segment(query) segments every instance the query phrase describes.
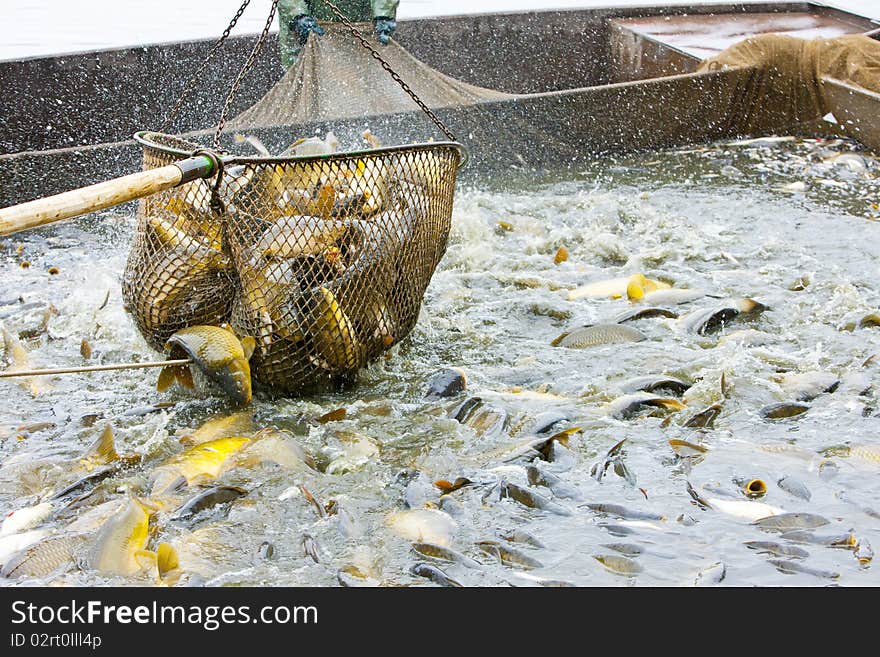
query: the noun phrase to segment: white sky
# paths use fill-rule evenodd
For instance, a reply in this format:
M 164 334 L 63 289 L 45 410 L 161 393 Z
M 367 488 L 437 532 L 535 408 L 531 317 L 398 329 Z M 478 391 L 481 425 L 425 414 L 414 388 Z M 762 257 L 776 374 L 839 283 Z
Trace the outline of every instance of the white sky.
M 0 60 L 200 38 L 213 38 L 219 36 L 240 5 L 242 0 L 0 0 Z M 562 8 L 694 4 L 695 0 L 671 0 L 664 2 L 651 0 L 491 0 L 402 0 L 398 14 L 399 18 L 472 13 L 515 11 L 532 8 Z M 252 0 L 234 33 L 254 33 L 262 30 L 271 0 Z M 827 4 L 880 19 L 880 0 L 827 0 Z

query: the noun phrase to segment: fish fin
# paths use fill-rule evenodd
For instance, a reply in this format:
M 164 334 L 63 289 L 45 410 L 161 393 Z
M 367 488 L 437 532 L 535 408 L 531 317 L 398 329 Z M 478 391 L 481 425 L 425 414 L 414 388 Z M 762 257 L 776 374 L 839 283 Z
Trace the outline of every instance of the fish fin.
M 564 332 L 551 342 L 551 346 L 556 347 L 568 336 L 570 332 Z
M 687 484 L 687 491 L 694 501 L 699 505 L 704 508 L 708 509 L 712 508 L 709 502 L 704 498 L 700 494 L 693 486 L 689 481 L 685 483 Z
M 254 352 L 256 347 L 256 343 L 254 338 L 250 336 L 246 336 L 240 339 L 244 354 L 246 360 L 250 360 L 250 359 Z
M 194 389 L 195 387 L 192 372 L 188 366 L 182 365 L 177 368 L 175 375 L 178 383 L 184 387 L 190 389 Z
M 95 465 L 102 465 L 110 463 L 120 458 L 115 448 L 114 437 L 112 426 L 108 422 L 101 434 L 86 451 L 82 457 L 82 461 Z
M 156 553 L 156 561 L 159 577 L 163 578 L 169 573 L 179 568 L 179 560 L 177 552 L 170 544 L 163 542 L 158 545 Z
M 137 550 L 134 554 L 134 559 L 142 570 L 151 570 L 157 563 L 157 557 L 156 553 L 148 550 Z
M 729 391 L 729 387 L 728 383 L 726 379 L 726 373 L 722 370 L 720 381 L 720 389 L 722 397 L 727 398 Z
M 624 444 L 627 440 L 627 438 L 624 438 L 609 449 L 606 455 L 608 457 L 612 457 L 618 454 L 621 450 Z
M 316 419 L 317 422 L 323 424 L 342 420 L 346 417 L 347 413 L 347 409 L 343 407 L 329 412 L 323 415 Z
M 584 431 L 580 426 L 573 426 L 558 432 L 552 436 L 551 435 L 550 441 L 556 441 L 566 447 L 569 445 L 569 438 L 577 433 Z
M 169 388 L 174 382 L 176 378 L 175 370 L 176 368 L 172 366 L 166 366 L 161 369 L 156 386 L 157 392 L 163 392 Z
M 674 398 L 660 398 L 658 399 L 649 400 L 645 403 L 664 408 L 674 410 L 683 410 L 685 407 L 684 403 Z

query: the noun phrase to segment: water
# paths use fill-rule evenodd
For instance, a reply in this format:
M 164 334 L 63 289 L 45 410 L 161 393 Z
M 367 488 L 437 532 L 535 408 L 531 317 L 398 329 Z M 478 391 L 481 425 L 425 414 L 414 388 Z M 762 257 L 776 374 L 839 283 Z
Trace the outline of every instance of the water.
M 240 5 L 240 0 L 198 0 L 182 3 L 165 0 L 130 0 L 124 4 L 110 0 L 84 0 L 74 3 L 38 0 L 33 2 L 5 2 L 0 5 L 0 60 L 194 39 L 212 39 L 220 35 Z M 397 17 L 404 19 L 430 16 L 512 11 L 520 11 L 532 8 L 566 8 L 692 4 L 691 0 L 675 0 L 660 3 L 641 0 L 554 0 L 548 4 L 532 0 L 443 0 L 402 0 Z M 268 0 L 254 0 L 241 19 L 234 33 L 259 33 L 262 29 L 271 4 Z M 871 17 L 880 18 L 875 0 L 840 0 L 826 4 Z
M 252 424 L 288 430 L 314 458 L 317 471 L 263 449 L 264 459 L 234 460 L 218 481 L 247 489 L 248 496 L 187 523 L 170 520 L 171 506 L 157 513 L 151 547 L 167 540 L 179 551 L 185 578 L 213 585 L 336 585 L 340 578 L 350 583 L 427 584 L 409 570 L 425 557 L 413 553 L 411 541 L 432 524 L 402 537 L 394 525 L 406 507 L 439 506 L 450 513 L 440 537 L 477 564 L 433 563 L 464 585 L 527 585 L 556 580 L 581 585 L 686 585 L 725 571 L 721 585 L 878 585 L 876 565 L 861 565 L 851 549 L 796 543 L 719 510 L 700 509 L 687 492 L 688 482 L 708 497 L 743 502 L 742 482 L 760 477 L 769 488 L 761 502 L 791 512 L 810 512 L 829 521 L 816 534 L 852 534 L 861 545 L 880 545 L 877 463 L 849 452 L 857 444 L 876 444 L 879 329 L 857 325 L 880 305 L 879 161 L 852 143 L 793 139 L 700 147 L 597 160 L 574 171 L 512 174 L 459 190 L 450 245 L 427 293 L 419 323 L 411 336 L 363 373 L 354 391 L 302 399 L 255 399 Z M 120 454 L 139 453 L 144 462 L 110 478 L 64 520 L 50 519 L 44 527 L 57 532 L 104 499 L 123 499 L 126 488 L 149 490 L 148 473 L 182 448 L 178 437 L 211 418 L 230 414 L 223 400 L 177 390 L 155 393 L 155 370 L 52 378 L 52 390 L 33 398 L 23 386 L 1 383 L 7 402 L 0 411 L 0 513 L 22 508 L 82 475 L 78 457 L 110 421 Z M 107 213 L 3 240 L 0 319 L 10 331 L 38 333 L 47 304 L 54 306 L 47 333 L 25 342 L 36 366 L 81 365 L 80 342 L 87 337 L 98 363 L 155 358 L 121 308 L 119 283 L 134 220 L 130 215 Z M 560 333 L 583 324 L 605 321 L 633 305 L 625 299 L 568 299 L 578 285 L 637 273 L 711 295 L 671 309 L 681 314 L 719 302 L 715 297 L 752 297 L 769 307 L 754 319 L 735 318 L 717 334 L 691 335 L 669 317 L 635 321 L 647 340 L 578 350 L 550 346 Z M 616 419 L 606 409 L 625 380 L 645 374 L 668 374 L 689 382 L 684 410 Z M 555 489 L 528 486 L 525 461 L 512 458 L 537 418 L 548 412 L 564 418 L 555 428 L 581 427 L 567 444 L 532 462 L 561 479 Z M 783 373 L 828 372 L 841 382 L 833 393 L 819 394 L 804 415 L 774 422 L 760 416 L 762 406 L 792 398 L 779 381 Z M 445 365 L 465 369 L 469 390 L 447 401 L 425 401 L 426 380 Z M 806 549 L 808 573 L 785 574 L 747 541 L 770 541 Z M 153 576 L 110 579 L 70 562 L 47 579 L 74 584 L 154 584 Z M 502 481 L 521 486 L 561 506 L 567 515 L 531 508 L 500 494 Z M 531 569 L 501 563 L 478 545 L 486 540 L 513 547 L 539 563 Z M 624 437 L 620 466 L 597 481 L 590 471 Z M 596 559 L 636 552 L 637 574 L 620 575 Z M 588 503 L 611 503 L 665 519 L 642 521 L 584 507 Z M 714 403 L 722 406 L 712 429 L 684 427 L 688 417 Z M 470 395 L 483 400 L 475 419 L 460 424 L 449 413 Z M 709 449 L 701 458 L 678 458 L 667 441 L 686 440 Z M 802 482 L 812 493 L 808 502 L 778 487 L 782 476 Z M 475 482 L 441 499 L 435 480 Z M 529 533 L 545 547 L 505 542 L 513 529 Z M 321 425 L 307 421 L 344 406 L 346 419 Z M 162 400 L 175 406 L 143 415 L 126 414 Z M 332 512 L 320 518 L 300 484 Z M 553 257 L 563 245 L 571 256 L 558 266 Z M 266 541 L 275 549 L 271 559 L 259 555 Z M 55 426 L 29 431 L 22 427 L 40 422 Z M 313 543 L 317 562 L 303 550 Z

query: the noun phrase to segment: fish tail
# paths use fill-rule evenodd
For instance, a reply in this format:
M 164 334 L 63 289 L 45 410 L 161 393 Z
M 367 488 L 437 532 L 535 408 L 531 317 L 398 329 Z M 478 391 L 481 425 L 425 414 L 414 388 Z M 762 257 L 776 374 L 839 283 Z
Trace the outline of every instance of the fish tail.
M 170 544 L 162 542 L 158 545 L 156 553 L 156 562 L 158 573 L 160 578 L 164 578 L 169 573 L 175 570 L 179 569 L 179 558 L 175 549 Z

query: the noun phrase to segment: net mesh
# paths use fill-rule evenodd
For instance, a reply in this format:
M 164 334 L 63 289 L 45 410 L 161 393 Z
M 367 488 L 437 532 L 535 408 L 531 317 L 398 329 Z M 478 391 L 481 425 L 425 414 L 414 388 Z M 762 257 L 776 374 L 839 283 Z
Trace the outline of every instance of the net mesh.
M 256 103 L 230 121 L 230 125 L 241 128 L 254 128 L 386 115 L 397 112 L 408 112 L 417 109 L 411 98 L 397 83 L 341 25 L 325 24 L 326 34 L 320 38 L 310 37 L 295 63 L 277 83 Z M 434 109 L 460 107 L 517 98 L 519 96 L 469 84 L 445 75 L 418 59 L 393 40 L 381 49 L 381 55 L 396 72 L 427 105 Z M 369 34 L 370 25 L 358 25 L 364 33 Z
M 309 157 L 226 157 L 219 183 L 198 180 L 141 200 L 138 213 L 138 227 L 123 279 L 124 300 L 143 336 L 159 350 L 174 331 L 191 325 L 229 323 L 239 336 L 254 336 L 257 345 L 250 366 L 255 380 L 269 387 L 293 393 L 349 379 L 362 367 L 406 336 L 416 323 L 423 295 L 447 245 L 456 175 L 463 156 L 458 143 L 440 142 Z M 167 165 L 196 150 L 199 144 L 160 133 L 141 133 L 145 169 Z

